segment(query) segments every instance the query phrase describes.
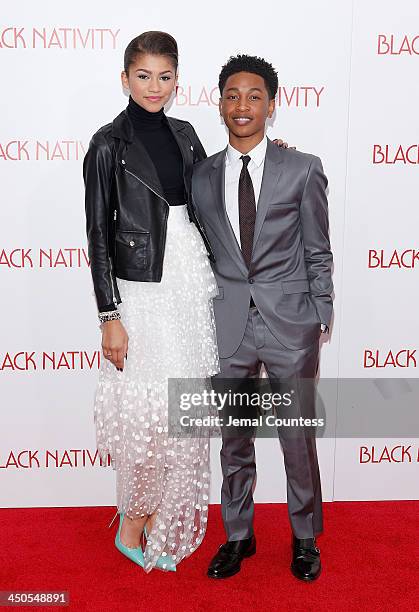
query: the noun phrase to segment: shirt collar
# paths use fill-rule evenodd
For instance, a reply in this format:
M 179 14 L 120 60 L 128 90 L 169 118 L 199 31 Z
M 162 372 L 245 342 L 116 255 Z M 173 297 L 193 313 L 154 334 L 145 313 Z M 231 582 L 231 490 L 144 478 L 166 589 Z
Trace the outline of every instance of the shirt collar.
M 251 157 L 251 163 L 254 163 L 258 167 L 263 163 L 266 155 L 267 143 L 267 137 L 265 136 L 259 144 L 246 154 Z M 231 165 L 237 162 L 243 154 L 229 144 L 228 145 L 226 155 L 226 164 Z

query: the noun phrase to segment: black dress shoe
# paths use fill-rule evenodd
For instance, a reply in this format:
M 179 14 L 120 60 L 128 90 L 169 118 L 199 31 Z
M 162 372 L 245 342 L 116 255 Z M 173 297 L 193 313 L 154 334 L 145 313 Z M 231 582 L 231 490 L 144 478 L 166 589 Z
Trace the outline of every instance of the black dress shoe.
M 234 541 L 229 541 L 221 546 L 211 562 L 207 573 L 208 577 L 215 578 L 225 578 L 233 576 L 240 571 L 242 560 L 255 554 L 256 550 L 256 540 L 254 536 L 244 540 Z
M 299 579 L 305 581 L 313 581 L 321 574 L 320 550 L 316 547 L 315 538 L 299 539 L 293 536 L 293 554 L 291 566 L 291 570 L 294 576 Z

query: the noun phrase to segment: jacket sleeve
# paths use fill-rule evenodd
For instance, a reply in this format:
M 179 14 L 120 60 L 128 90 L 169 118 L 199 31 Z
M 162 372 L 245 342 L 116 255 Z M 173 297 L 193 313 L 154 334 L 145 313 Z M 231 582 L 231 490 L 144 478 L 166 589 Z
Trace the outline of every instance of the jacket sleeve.
M 208 254 L 209 259 L 215 264 L 215 257 L 207 235 L 200 220 L 200 216 L 198 211 L 196 205 L 193 193 L 194 175 L 194 171 L 192 167 L 191 201 L 191 205 L 193 218 L 199 230 Z M 193 145 L 193 164 L 196 164 L 207 158 L 205 150 L 192 125 L 188 122 L 191 133 L 191 138 Z
M 332 294 L 333 290 L 332 273 L 333 258 L 330 246 L 329 235 L 328 205 L 326 191 L 328 182 L 323 170 L 321 160 L 313 155 L 313 159 L 308 170 L 300 207 L 300 217 L 302 229 L 304 249 L 304 255 L 311 294 L 321 322 L 329 326 L 332 314 L 333 306 Z
M 108 144 L 103 136 L 99 134 L 95 134 L 90 142 L 83 164 L 83 175 L 85 187 L 85 198 L 86 228 L 90 265 L 98 311 L 103 312 L 116 309 L 120 300 L 109 251 L 108 239 L 109 207 L 113 175 L 113 158 Z

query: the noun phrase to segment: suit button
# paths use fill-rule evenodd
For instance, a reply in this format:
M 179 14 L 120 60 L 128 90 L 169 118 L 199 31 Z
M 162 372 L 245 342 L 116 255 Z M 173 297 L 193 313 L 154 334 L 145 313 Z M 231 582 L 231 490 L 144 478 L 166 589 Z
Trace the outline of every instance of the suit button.
M 249 279 L 248 282 L 249 284 L 253 284 L 254 283 L 254 279 Z
M 135 243 L 132 239 L 129 243 L 129 244 L 131 247 L 135 246 Z

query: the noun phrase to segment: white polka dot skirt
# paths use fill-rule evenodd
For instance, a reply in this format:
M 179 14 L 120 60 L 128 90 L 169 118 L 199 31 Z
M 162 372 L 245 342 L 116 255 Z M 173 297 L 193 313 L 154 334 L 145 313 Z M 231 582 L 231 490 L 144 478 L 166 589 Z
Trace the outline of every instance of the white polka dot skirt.
M 160 556 L 170 556 L 176 564 L 193 552 L 201 544 L 206 529 L 210 480 L 208 435 L 194 438 L 169 438 L 168 423 L 168 378 L 200 378 L 207 389 L 209 377 L 219 372 L 212 298 L 217 294 L 217 287 L 200 234 L 188 218 L 185 206 L 173 206 L 169 211 L 162 279 L 160 283 L 135 282 L 117 279 L 122 302 L 119 306 L 122 322 L 129 336 L 128 353 L 123 372 L 119 372 L 109 361 L 102 359 L 94 406 L 97 446 L 103 460 L 109 454 L 116 473 L 118 510 L 133 518 L 142 517 L 157 512 L 157 519 L 147 541 L 145 552 L 145 571 L 150 571 Z

